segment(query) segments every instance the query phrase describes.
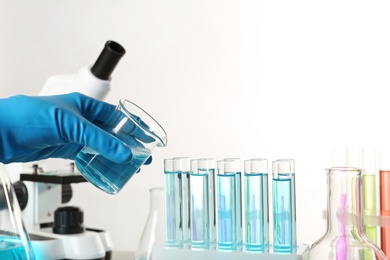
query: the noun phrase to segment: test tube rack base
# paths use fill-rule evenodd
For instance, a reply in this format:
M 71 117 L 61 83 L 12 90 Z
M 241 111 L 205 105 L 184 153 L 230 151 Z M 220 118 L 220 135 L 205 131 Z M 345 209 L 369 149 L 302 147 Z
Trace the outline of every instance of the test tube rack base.
M 298 245 L 295 253 L 274 253 L 271 246 L 267 252 L 248 252 L 238 251 L 230 252 L 226 251 L 210 250 L 203 250 L 205 251 L 197 250 L 175 248 L 157 247 L 153 250 L 153 260 L 180 260 L 184 259 L 189 260 L 236 260 L 238 259 L 243 260 L 305 260 L 309 259 L 309 246 L 304 244 Z

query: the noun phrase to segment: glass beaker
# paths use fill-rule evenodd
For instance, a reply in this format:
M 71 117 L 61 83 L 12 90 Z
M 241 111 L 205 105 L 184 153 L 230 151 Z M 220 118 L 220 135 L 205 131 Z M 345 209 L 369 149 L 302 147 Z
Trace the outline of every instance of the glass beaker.
M 164 220 L 165 222 L 164 213 L 165 193 L 164 188 L 157 187 L 150 189 L 150 209 L 148 217 L 139 243 L 134 255 L 134 260 L 148 260 L 152 259 L 152 253 L 155 246 L 163 246 L 165 243 L 165 229 Z
M 110 194 L 117 194 L 130 179 L 140 168 L 150 156 L 154 147 L 165 147 L 167 144 L 167 136 L 165 131 L 157 121 L 145 111 L 135 104 L 125 99 L 121 99 L 117 108 L 111 117 L 105 122 L 103 122 L 102 128 L 111 134 L 115 136 L 130 146 L 133 154 L 133 158 L 129 163 L 123 164 L 114 162 L 99 154 L 89 147 L 84 147 L 78 154 L 75 159 L 75 164 L 82 175 L 91 183 L 100 189 Z
M 370 240 L 366 236 L 363 231 L 363 224 L 362 177 L 362 170 L 358 168 L 342 167 L 334 167 L 326 170 L 327 176 L 328 188 L 327 192 L 328 196 L 327 205 L 327 230 L 324 236 L 312 245 L 310 251 L 310 259 L 320 260 L 325 259 L 345 260 L 368 259 L 386 259 L 384 253 Z
M 34 255 L 31 246 L 29 237 L 23 224 L 21 212 L 17 198 L 8 175 L 6 171 L 6 167 L 2 164 L 0 164 L 0 259 L 15 260 L 27 260 L 34 259 Z

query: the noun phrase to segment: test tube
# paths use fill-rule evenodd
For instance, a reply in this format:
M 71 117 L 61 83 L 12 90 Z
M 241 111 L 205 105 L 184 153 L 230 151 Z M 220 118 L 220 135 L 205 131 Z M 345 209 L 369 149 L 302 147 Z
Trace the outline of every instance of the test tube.
M 233 160 L 222 160 L 217 162 L 217 187 L 218 229 L 218 250 L 224 250 L 235 251 L 237 248 L 237 234 L 236 227 L 237 229 L 236 218 L 237 211 L 236 196 L 236 162 Z
M 242 184 L 241 163 L 241 159 L 239 158 L 228 158 L 224 159 L 229 161 L 233 160 L 235 164 L 235 170 L 234 168 L 235 176 L 235 190 L 236 212 L 236 230 L 237 236 L 236 234 L 237 248 L 238 250 L 242 248 L 243 240 L 243 228 L 242 207 L 242 197 L 243 199 L 242 190 Z
M 174 157 L 173 160 L 174 172 L 180 172 L 181 180 L 181 215 L 182 231 L 183 247 L 189 247 L 191 242 L 190 235 L 190 173 L 190 161 L 188 157 Z
M 244 177 L 245 203 L 246 248 L 247 251 L 257 251 L 264 252 L 269 243 L 269 226 L 268 203 L 268 163 L 267 159 L 249 159 L 251 160 L 246 160 L 244 165 L 245 169 Z
M 388 150 L 381 150 L 380 173 L 380 211 L 380 215 L 388 217 L 390 216 L 390 154 Z M 390 258 L 390 228 L 386 227 L 381 227 L 381 249 L 385 254 L 387 258 Z
M 181 194 L 182 189 L 181 172 L 174 169 L 174 159 L 165 159 L 164 162 L 165 186 L 165 197 L 166 233 L 166 247 L 183 247 L 183 235 L 182 214 L 181 215 L 182 207 L 182 192 Z
M 366 147 L 362 151 L 362 168 L 364 169 L 363 180 L 364 207 L 364 214 L 374 216 L 377 214 L 377 208 L 376 203 L 377 205 L 376 193 L 377 189 L 376 186 L 376 179 L 378 175 L 377 158 L 377 153 L 376 149 Z M 372 242 L 377 243 L 377 227 L 374 225 L 364 225 L 364 232 Z
M 290 159 L 280 159 L 273 162 L 273 229 L 273 246 L 274 252 L 295 252 L 296 248 L 296 217 L 295 186 L 295 169 L 294 160 Z
M 215 204 L 214 185 L 215 163 L 213 159 L 195 159 L 191 161 L 190 182 L 191 186 L 190 190 L 191 194 L 191 247 L 199 249 L 208 249 L 215 246 L 216 241 Z

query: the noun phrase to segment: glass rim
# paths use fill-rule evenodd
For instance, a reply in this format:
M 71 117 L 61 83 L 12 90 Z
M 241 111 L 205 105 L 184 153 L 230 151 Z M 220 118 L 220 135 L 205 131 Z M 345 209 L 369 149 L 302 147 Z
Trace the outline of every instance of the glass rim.
M 164 147 L 167 146 L 167 141 L 168 141 L 166 132 L 164 129 L 157 120 L 142 108 L 133 102 L 127 99 L 120 99 L 119 104 L 119 105 L 130 119 L 140 128 L 147 132 L 153 136 L 158 140 L 160 146 Z M 162 132 L 164 134 L 165 138 L 160 136 L 153 131 L 150 131 L 152 130 L 146 128 L 142 125 L 136 120 L 135 121 L 133 116 L 131 112 L 126 108 L 125 103 L 129 103 L 136 108 L 149 117 L 156 125 Z
M 346 174 L 361 175 L 363 174 L 363 170 L 361 168 L 355 167 L 342 166 L 338 166 L 336 167 L 331 167 L 326 169 L 326 173 L 329 175 L 330 174 Z

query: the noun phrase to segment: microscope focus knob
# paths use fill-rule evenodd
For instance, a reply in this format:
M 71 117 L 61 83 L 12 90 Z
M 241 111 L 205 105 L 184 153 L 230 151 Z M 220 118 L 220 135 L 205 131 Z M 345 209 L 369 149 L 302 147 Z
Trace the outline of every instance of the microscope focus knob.
M 77 207 L 67 206 L 65 207 L 61 207 L 56 210 L 54 214 L 54 218 L 53 233 L 60 234 L 75 234 L 82 233 L 84 232 L 83 221 L 83 211 L 79 208 Z

